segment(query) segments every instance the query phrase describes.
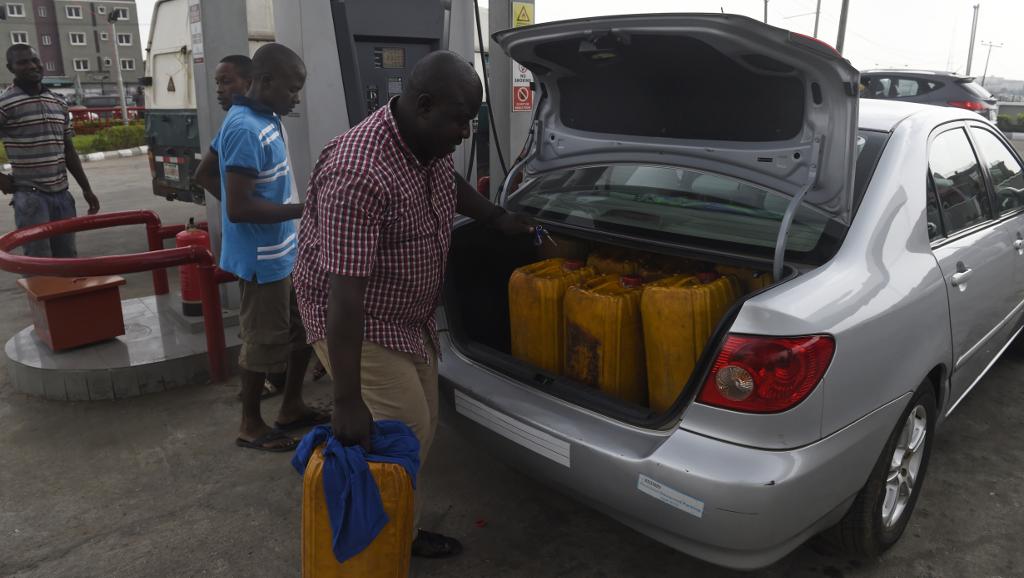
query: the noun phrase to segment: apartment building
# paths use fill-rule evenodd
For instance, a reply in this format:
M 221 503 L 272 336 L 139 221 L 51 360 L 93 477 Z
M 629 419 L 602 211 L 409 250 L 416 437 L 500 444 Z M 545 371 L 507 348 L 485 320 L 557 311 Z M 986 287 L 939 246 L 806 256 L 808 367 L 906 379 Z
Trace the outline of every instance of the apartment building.
M 136 93 L 139 78 L 144 74 L 142 42 L 139 31 L 139 13 L 134 0 L 28 0 L 8 1 L 0 0 L 0 6 L 6 10 L 6 20 L 0 20 L 0 35 L 4 48 L 16 43 L 26 43 L 36 47 L 45 70 L 44 83 L 52 89 L 73 98 L 88 95 L 117 95 L 117 68 L 121 70 L 126 93 L 130 97 Z M 0 85 L 8 85 L 13 77 L 5 66 L 0 72 Z M 116 18 L 112 24 L 109 20 L 112 16 Z

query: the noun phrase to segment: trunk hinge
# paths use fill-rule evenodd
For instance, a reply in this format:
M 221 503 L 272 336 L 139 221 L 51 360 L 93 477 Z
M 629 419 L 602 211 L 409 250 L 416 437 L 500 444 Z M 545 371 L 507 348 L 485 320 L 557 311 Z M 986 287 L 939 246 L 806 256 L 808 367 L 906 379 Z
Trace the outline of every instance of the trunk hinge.
M 819 164 L 824 143 L 824 137 L 819 135 L 814 137 L 814 144 L 811 151 L 810 165 L 807 184 L 793 197 L 788 205 L 779 229 L 773 261 L 773 276 L 776 282 L 782 278 L 786 246 L 789 232 L 797 210 L 808 192 L 817 185 Z
M 524 168 L 526 164 L 532 160 L 536 155 L 537 151 L 534 145 L 538 134 L 542 132 L 538 118 L 540 109 L 546 95 L 545 91 L 542 88 L 540 97 L 537 102 L 534 109 L 530 124 L 530 128 L 523 148 L 519 157 L 510 169 L 498 191 L 498 199 L 496 204 L 503 206 L 507 200 L 511 183 L 518 172 Z

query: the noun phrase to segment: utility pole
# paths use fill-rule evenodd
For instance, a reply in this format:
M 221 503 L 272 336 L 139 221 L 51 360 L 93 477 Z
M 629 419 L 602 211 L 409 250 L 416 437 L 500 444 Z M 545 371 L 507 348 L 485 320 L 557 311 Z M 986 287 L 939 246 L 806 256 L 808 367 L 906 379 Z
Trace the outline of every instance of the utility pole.
M 769 0 L 764 0 L 764 17 L 763 21 L 766 25 L 767 24 L 768 12 L 768 6 Z
M 122 121 L 123 125 L 128 125 L 129 123 L 125 98 L 125 93 L 123 81 L 116 28 L 116 21 L 120 13 L 119 9 L 110 9 L 108 16 L 108 22 L 110 23 L 112 32 L 112 39 L 114 50 L 114 64 L 117 74 L 117 83 L 118 87 Z
M 984 42 L 984 41 L 980 43 L 984 46 L 988 47 L 984 71 L 982 80 L 981 84 L 983 87 L 987 78 L 987 72 L 992 49 L 993 48 L 999 48 L 1003 47 L 1003 43 Z
M 813 33 L 814 38 L 818 38 L 818 33 L 820 16 L 821 8 L 821 0 L 817 0 L 817 6 L 815 14 L 814 35 Z
M 973 57 L 977 26 L 980 4 L 976 4 L 973 8 L 974 12 L 972 27 L 971 32 L 970 44 L 965 74 L 970 76 Z
M 841 10 L 839 27 L 838 38 L 836 46 L 836 50 L 842 55 L 844 45 L 846 30 L 849 5 L 849 0 L 843 0 Z

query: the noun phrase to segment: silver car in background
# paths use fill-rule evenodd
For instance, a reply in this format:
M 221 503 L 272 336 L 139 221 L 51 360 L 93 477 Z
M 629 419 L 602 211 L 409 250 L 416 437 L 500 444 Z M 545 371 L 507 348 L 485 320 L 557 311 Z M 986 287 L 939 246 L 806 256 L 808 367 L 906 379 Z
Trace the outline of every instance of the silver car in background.
M 447 288 L 440 319 L 442 407 L 451 423 L 509 463 L 677 550 L 729 567 L 756 568 L 770 564 L 825 530 L 856 554 L 872 556 L 895 544 L 909 522 L 924 481 L 936 426 L 949 416 L 1020 331 L 1024 296 L 1024 186 L 1020 159 L 994 126 L 966 110 L 858 99 L 858 73 L 832 49 L 808 38 L 732 15 L 665 14 L 559 22 L 497 33 L 502 48 L 536 75 L 539 100 L 520 187 L 506 187 L 501 201 L 511 209 L 532 214 L 554 235 L 774 273 L 775 283 L 738 300 L 718 325 L 674 406 L 660 413 L 611 398 L 585 385 L 537 369 L 509 355 L 507 282 L 512 269 L 540 258 L 530 240 L 498 239 L 472 222 L 461 222 L 453 234 Z

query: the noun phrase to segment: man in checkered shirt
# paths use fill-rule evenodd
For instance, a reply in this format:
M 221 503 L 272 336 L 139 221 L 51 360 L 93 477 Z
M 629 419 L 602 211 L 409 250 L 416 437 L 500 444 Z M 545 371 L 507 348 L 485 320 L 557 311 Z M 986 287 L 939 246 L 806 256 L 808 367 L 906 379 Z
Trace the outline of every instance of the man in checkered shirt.
M 361 444 L 369 451 L 372 420 L 397 419 L 407 424 L 419 438 L 421 463 L 429 452 L 437 421 L 437 338 L 433 315 L 440 298 L 454 217 L 456 212 L 487 223 L 506 234 L 527 234 L 533 229 L 525 217 L 513 215 L 490 203 L 455 172 L 452 153 L 470 134 L 470 124 L 481 106 L 482 88 L 473 66 L 454 53 L 441 51 L 428 55 L 413 68 L 406 90 L 355 127 L 329 142 L 321 153 L 310 180 L 299 232 L 299 254 L 293 278 L 308 339 L 335 382 L 332 425 L 335 436 L 345 445 Z M 413 544 L 413 556 L 441 557 L 459 554 L 462 545 L 454 539 L 419 529 Z M 416 500 L 416 522 L 420 511 L 420 500 Z

